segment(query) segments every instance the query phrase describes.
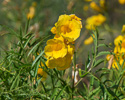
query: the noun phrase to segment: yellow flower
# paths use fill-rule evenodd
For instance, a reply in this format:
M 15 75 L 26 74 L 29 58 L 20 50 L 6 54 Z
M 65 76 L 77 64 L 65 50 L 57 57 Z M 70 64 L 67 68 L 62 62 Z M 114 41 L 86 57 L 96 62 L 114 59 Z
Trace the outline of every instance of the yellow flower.
M 84 43 L 85 45 L 89 45 L 89 44 L 93 43 L 93 39 L 91 35 L 90 37 L 85 40 Z
M 65 57 L 61 58 L 56 58 L 58 59 L 52 58 L 47 59 L 47 60 L 46 64 L 48 68 L 52 69 L 55 68 L 59 70 L 64 70 L 68 68 L 69 68 L 72 61 L 72 56 L 68 53 Z
M 46 45 L 44 50 L 46 55 L 49 57 L 52 57 L 56 59 L 60 57 L 63 57 L 67 54 L 67 50 L 66 46 L 63 41 L 56 39 L 51 39 L 47 41 L 47 45 Z
M 83 10 L 86 11 L 88 11 L 88 7 L 89 8 L 86 4 L 84 7 L 83 5 Z
M 124 36 L 120 35 L 116 38 L 115 38 L 114 42 L 115 46 L 117 46 L 122 43 L 123 37 Z
M 99 26 L 106 21 L 106 17 L 100 14 L 92 16 L 88 18 L 87 17 L 86 23 L 86 27 L 85 25 L 86 29 L 92 30 L 95 30 L 95 27 L 98 26 Z
M 37 75 L 39 80 L 41 76 L 42 77 L 41 81 L 43 81 L 47 78 L 47 74 L 42 68 L 38 68 Z
M 115 46 L 114 51 L 115 54 L 112 65 L 113 68 L 119 69 L 117 62 L 118 64 L 119 62 L 120 66 L 122 65 L 125 58 L 125 36 L 119 35 L 119 36 L 115 38 L 114 42 Z M 110 57 L 111 56 L 107 55 L 107 59 L 110 60 L 109 56 Z M 125 63 L 124 62 L 123 69 L 125 67 Z
M 125 25 L 123 25 L 122 30 L 122 31 L 120 32 L 125 33 Z
M 101 12 L 102 11 L 100 7 L 94 2 L 91 2 L 90 5 L 91 8 L 96 11 Z
M 74 46 L 70 45 L 68 45 L 68 52 L 62 59 L 61 57 L 56 59 L 54 58 L 48 58 L 46 63 L 47 67 L 51 69 L 56 68 L 58 70 L 64 70 L 70 67 L 73 57 L 74 50 Z
M 81 20 L 80 22 L 81 19 L 74 15 L 61 15 L 58 20 L 58 21 L 55 25 L 57 33 L 58 34 L 62 36 L 63 37 L 65 37 L 63 38 L 69 41 L 69 42 L 73 42 L 74 41 L 80 36 L 80 32 L 82 27 Z
M 35 9 L 32 5 L 29 9 L 29 13 L 27 15 L 27 19 L 32 19 L 34 16 L 35 12 Z
M 100 2 L 99 2 L 101 7 L 104 8 L 105 8 L 105 0 L 100 0 Z
M 118 0 L 119 3 L 123 5 L 124 3 L 125 5 L 125 0 Z

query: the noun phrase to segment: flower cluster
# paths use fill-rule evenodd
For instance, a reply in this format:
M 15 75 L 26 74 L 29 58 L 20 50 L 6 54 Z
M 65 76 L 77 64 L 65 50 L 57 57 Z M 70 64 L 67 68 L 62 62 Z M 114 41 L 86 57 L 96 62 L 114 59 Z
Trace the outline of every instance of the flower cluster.
M 51 30 L 52 33 L 55 34 L 54 38 L 47 41 L 47 44 L 44 49 L 45 53 L 47 57 L 47 59 L 46 64 L 48 68 L 55 68 L 59 70 L 63 70 L 69 68 L 72 60 L 73 58 L 74 50 L 74 46 L 73 44 L 76 39 L 80 36 L 80 32 L 82 27 L 81 19 L 74 15 L 75 14 L 69 15 L 68 15 L 64 14 L 66 15 L 61 15 L 58 20 L 58 22 L 56 22 L 54 27 Z
M 92 16 L 88 18 L 87 17 L 86 23 L 86 27 L 85 25 L 86 29 L 92 30 L 95 30 L 95 27 L 98 26 L 99 26 L 106 21 L 106 17 L 100 14 Z
M 114 40 L 114 44 L 115 46 L 114 51 L 115 55 L 112 63 L 112 67 L 115 68 L 119 69 L 118 66 L 117 62 L 119 62 L 120 65 L 122 65 L 125 58 L 125 34 L 124 36 L 120 35 Z M 107 55 L 107 60 L 110 60 L 111 59 L 111 55 Z M 123 67 L 124 67 L 124 66 L 123 65 Z

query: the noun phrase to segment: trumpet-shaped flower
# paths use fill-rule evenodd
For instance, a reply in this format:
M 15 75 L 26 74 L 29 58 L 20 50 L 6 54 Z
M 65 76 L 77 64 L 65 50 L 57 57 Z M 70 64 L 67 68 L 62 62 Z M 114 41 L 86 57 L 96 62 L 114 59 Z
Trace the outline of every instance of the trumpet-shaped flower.
M 70 67 L 73 57 L 74 50 L 74 46 L 70 45 L 68 45 L 68 52 L 63 58 L 61 57 L 56 59 L 51 57 L 52 58 L 48 58 L 46 63 L 47 67 L 51 69 L 56 68 L 58 70 L 64 70 Z
M 52 57 L 56 59 L 60 57 L 64 57 L 67 53 L 67 49 L 65 44 L 63 44 L 65 43 L 60 40 L 56 39 L 51 39 L 47 41 L 47 46 L 46 44 L 44 51 L 45 49 L 45 53 L 48 57 Z
M 58 33 L 56 34 L 63 36 L 61 37 L 65 37 L 63 38 L 69 41 L 69 42 L 73 42 L 74 41 L 80 36 L 80 32 L 82 27 L 81 20 L 80 22 L 81 19 L 76 16 L 72 14 L 73 15 L 61 15 L 58 20 L 58 21 L 55 25 L 56 29 L 52 29 L 52 34 L 53 33 Z M 54 31 L 53 30 L 56 30 L 56 32 Z

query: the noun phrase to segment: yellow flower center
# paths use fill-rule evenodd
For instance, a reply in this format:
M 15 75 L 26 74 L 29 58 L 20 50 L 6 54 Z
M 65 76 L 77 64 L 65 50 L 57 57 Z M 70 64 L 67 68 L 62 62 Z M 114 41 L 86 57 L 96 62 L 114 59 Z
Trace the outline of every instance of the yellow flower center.
M 64 25 L 62 26 L 61 27 L 61 32 L 66 33 L 72 32 L 71 31 L 71 30 L 68 26 Z

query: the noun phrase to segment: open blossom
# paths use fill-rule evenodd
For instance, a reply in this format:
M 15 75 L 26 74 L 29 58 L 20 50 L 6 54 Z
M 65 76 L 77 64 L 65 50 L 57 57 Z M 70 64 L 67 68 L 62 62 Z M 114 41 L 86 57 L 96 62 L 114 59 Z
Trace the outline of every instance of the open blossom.
M 74 50 L 74 46 L 70 45 L 68 45 L 68 49 L 67 47 L 68 51 L 67 53 L 63 58 L 61 57 L 56 59 L 52 57 L 47 59 L 46 66 L 47 64 L 48 68 L 52 69 L 55 68 L 59 70 L 64 70 L 70 67 L 73 57 Z
M 72 42 L 76 40 L 80 35 L 81 27 L 82 29 L 82 24 L 80 20 L 82 20 L 73 14 L 71 15 L 61 15 L 58 20 L 58 21 L 55 25 L 51 30 L 52 33 L 55 34 L 61 35 L 62 37 L 70 42 Z
M 106 21 L 106 17 L 100 14 L 92 16 L 88 18 L 87 17 L 86 23 L 86 27 L 85 25 L 86 29 L 92 30 L 96 30 L 95 29 L 96 26 L 100 26 L 102 24 Z
M 51 39 L 47 41 L 47 46 L 46 44 L 44 51 L 45 49 L 45 52 L 46 56 L 55 58 L 56 59 L 60 57 L 64 57 L 67 53 L 67 48 L 64 42 L 58 39 Z

